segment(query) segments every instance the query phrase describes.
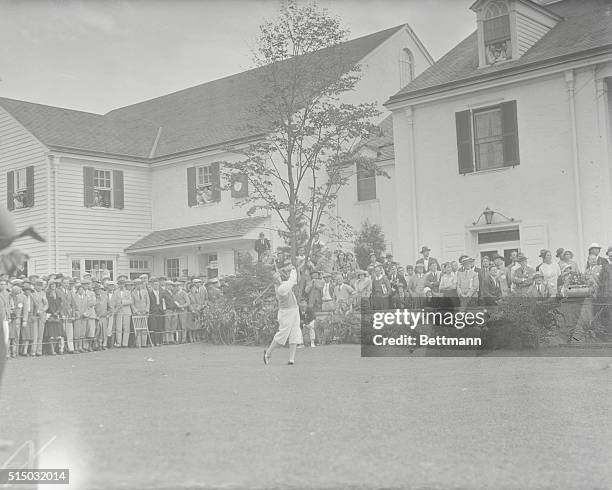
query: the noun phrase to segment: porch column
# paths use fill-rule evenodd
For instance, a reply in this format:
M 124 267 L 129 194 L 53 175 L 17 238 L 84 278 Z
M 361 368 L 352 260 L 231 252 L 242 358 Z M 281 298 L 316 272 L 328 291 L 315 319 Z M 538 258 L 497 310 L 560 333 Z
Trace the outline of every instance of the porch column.
M 394 249 L 394 254 L 402 264 L 413 264 L 418 255 L 419 239 L 417 200 L 416 169 L 416 156 L 414 130 L 414 109 L 412 105 L 393 112 L 395 156 L 396 213 L 396 219 L 398 246 Z
M 609 167 L 612 165 L 611 156 L 612 137 L 610 123 L 609 88 L 608 81 L 611 79 L 604 76 L 596 71 L 595 88 L 596 86 L 596 98 L 598 125 L 598 133 L 600 161 L 600 168 L 602 183 L 605 188 L 602 194 L 602 198 L 601 207 L 604 214 L 605 221 L 602 225 L 603 240 L 609 245 L 612 241 L 611 229 L 612 227 L 612 173 Z

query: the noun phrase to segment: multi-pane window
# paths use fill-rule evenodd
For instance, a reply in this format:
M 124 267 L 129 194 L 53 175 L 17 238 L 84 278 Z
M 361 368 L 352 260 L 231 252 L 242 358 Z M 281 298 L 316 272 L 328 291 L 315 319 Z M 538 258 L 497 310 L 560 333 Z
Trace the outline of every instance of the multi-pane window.
M 357 187 L 358 201 L 366 201 L 376 199 L 376 179 L 375 168 L 366 168 L 358 165 L 357 176 Z
M 196 186 L 197 204 L 205 204 L 213 202 L 213 192 L 212 194 L 213 182 L 212 167 L 208 165 L 197 167 L 197 181 Z
M 111 178 L 112 172 L 107 170 L 96 170 L 94 172 L 94 207 L 104 207 L 108 208 L 112 205 L 111 201 L 112 197 L 112 189 Z
M 400 74 L 400 88 L 404 87 L 413 80 L 414 76 L 414 58 L 412 52 L 406 48 L 401 51 L 400 56 L 399 62 Z
M 82 274 L 89 273 L 94 279 L 101 280 L 105 278 L 110 279 L 114 279 L 114 264 L 112 259 L 80 258 L 75 258 L 71 260 L 71 275 L 73 278 L 80 279 Z
M 135 279 L 144 274 L 150 275 L 149 260 L 145 259 L 129 259 L 130 274 L 129 272 L 130 279 Z
M 101 280 L 105 278 L 113 279 L 113 260 L 95 259 L 84 259 L 84 268 L 85 272 L 91 274 L 92 277 Z
M 176 278 L 180 276 L 180 262 L 179 258 L 169 258 L 165 260 L 166 272 L 166 276 L 169 278 Z
M 76 278 L 80 278 L 81 276 L 81 263 L 80 259 L 73 259 L 71 262 L 71 277 Z
M 510 21 L 508 8 L 505 2 L 496 0 L 489 3 L 486 10 L 483 23 L 485 51 L 486 60 L 487 64 L 493 64 L 510 59 L 512 56 L 510 28 Z
M 502 119 L 501 108 L 500 107 L 474 112 L 474 142 L 476 170 L 484 170 L 504 167 L 503 138 Z
M 208 279 L 218 277 L 218 258 L 217 253 L 208 253 L 207 256 L 207 275 Z
M 13 195 L 14 209 L 19 209 L 23 208 L 27 206 L 27 183 L 26 168 L 22 168 L 14 172 L 14 188 Z

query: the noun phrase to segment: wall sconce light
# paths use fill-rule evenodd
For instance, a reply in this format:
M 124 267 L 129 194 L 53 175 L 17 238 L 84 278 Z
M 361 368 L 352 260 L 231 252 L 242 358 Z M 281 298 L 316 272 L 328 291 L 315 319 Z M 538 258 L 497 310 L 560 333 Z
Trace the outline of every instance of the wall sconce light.
M 502 216 L 506 221 L 513 222 L 515 218 L 510 218 L 498 212 L 491 209 L 487 206 L 478 218 L 477 220 L 472 223 L 474 226 L 478 224 L 484 215 L 485 220 L 485 224 L 489 225 L 492 224 L 494 216 L 495 214 Z

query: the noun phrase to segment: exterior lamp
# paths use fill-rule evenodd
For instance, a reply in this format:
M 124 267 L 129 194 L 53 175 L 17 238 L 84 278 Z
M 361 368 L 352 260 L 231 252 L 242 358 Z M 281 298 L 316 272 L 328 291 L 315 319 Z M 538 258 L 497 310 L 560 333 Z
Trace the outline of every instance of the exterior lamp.
M 484 216 L 486 226 L 487 225 L 491 225 L 493 221 L 493 217 L 496 215 L 502 216 L 506 221 L 510 222 L 514 222 L 514 218 L 510 218 L 498 212 L 491 209 L 487 206 L 478 218 L 477 220 L 472 223 L 474 226 L 479 224 L 480 220 Z

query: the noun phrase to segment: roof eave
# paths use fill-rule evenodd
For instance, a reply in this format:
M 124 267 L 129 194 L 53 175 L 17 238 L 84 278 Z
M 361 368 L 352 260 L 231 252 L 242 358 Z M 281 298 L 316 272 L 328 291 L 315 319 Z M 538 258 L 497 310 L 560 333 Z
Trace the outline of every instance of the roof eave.
M 428 95 L 445 92 L 454 88 L 462 88 L 467 86 L 474 85 L 494 79 L 523 73 L 572 61 L 576 61 L 587 57 L 609 53 L 612 53 L 612 44 L 606 45 L 579 52 L 538 61 L 478 75 L 471 77 L 453 81 L 401 94 L 396 94 L 390 97 L 383 105 L 388 108 L 393 105 Z

